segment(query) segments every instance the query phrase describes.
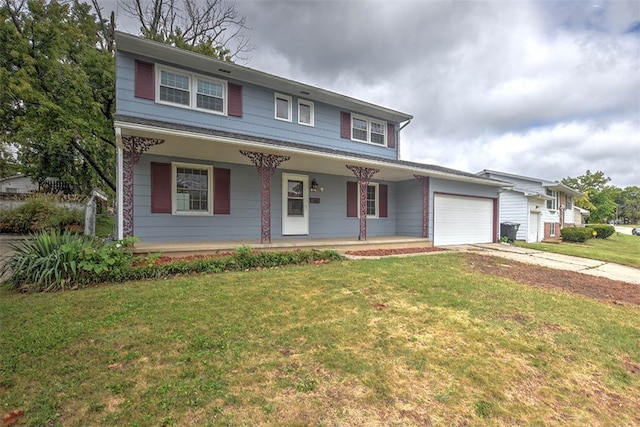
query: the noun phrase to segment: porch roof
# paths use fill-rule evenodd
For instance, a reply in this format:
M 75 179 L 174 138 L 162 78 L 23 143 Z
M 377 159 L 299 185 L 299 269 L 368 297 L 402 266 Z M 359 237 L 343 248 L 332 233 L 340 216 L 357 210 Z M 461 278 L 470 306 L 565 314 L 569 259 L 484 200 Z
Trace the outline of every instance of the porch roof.
M 210 129 L 120 115 L 116 115 L 115 125 L 117 140 L 120 145 L 122 135 L 162 139 L 166 142 L 150 148 L 146 153 L 161 155 L 248 165 L 252 165 L 249 159 L 241 154 L 240 150 L 260 151 L 264 153 L 291 156 L 279 169 L 301 171 L 344 176 L 354 176 L 345 166 L 346 164 L 381 169 L 375 176 L 375 180 L 400 181 L 414 179 L 413 174 L 456 181 L 499 187 L 512 187 L 511 183 L 480 177 L 475 174 L 439 166 L 391 159 L 387 159 L 323 147 L 315 147 L 273 139 L 233 133 Z

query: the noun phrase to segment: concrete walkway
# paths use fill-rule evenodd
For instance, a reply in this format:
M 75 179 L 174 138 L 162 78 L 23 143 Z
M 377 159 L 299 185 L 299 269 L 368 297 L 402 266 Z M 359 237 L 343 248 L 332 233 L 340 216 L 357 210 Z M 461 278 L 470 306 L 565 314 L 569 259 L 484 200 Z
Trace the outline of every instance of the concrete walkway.
M 552 253 L 497 243 L 491 244 L 483 244 L 452 246 L 447 249 L 461 251 L 474 252 L 501 257 L 524 263 L 532 264 L 551 268 L 572 271 L 629 283 L 640 285 L 640 269 L 602 261 L 579 257 Z

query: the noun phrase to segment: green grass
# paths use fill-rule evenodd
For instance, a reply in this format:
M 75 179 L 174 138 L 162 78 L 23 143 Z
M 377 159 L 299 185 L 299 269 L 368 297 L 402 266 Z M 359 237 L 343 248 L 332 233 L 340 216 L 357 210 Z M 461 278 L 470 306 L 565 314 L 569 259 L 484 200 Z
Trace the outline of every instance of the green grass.
M 531 243 L 527 243 L 520 241 L 515 242 L 517 246 L 557 253 L 576 256 L 610 262 L 640 268 L 640 236 L 627 235 L 617 232 L 606 239 L 590 239 L 583 243 L 578 243 L 564 242 L 559 244 Z
M 96 225 L 95 232 L 96 236 L 101 237 L 107 237 L 115 235 L 115 217 L 112 215 L 108 215 L 105 214 L 96 216 Z
M 90 288 L 75 292 L 23 295 L 0 291 L 0 409 L 3 414 L 17 408 L 26 411 L 18 425 L 235 425 L 499 425 L 632 425 L 640 423 L 640 338 L 639 307 L 606 304 L 562 293 L 536 289 L 501 278 L 473 273 L 464 254 L 445 253 L 418 257 L 336 262 L 323 265 L 175 278 Z

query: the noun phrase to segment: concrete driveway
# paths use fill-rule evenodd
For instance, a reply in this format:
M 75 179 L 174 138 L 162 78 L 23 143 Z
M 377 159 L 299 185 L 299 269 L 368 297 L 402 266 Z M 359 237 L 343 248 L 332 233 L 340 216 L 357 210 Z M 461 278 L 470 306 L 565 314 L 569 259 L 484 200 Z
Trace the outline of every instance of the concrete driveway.
M 487 244 L 464 245 L 448 247 L 448 249 L 478 252 L 489 255 L 498 256 L 516 261 L 557 269 L 572 271 L 629 283 L 640 285 L 640 269 L 620 265 L 591 259 L 552 253 L 497 243 Z

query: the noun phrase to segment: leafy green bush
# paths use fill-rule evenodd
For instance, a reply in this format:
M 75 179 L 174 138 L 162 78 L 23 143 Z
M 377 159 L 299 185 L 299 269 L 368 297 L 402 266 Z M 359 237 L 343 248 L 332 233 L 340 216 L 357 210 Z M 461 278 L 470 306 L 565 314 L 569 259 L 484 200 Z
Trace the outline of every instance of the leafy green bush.
M 594 230 L 590 227 L 566 227 L 561 230 L 561 237 L 564 242 L 584 242 L 593 237 L 593 232 Z
M 33 234 L 28 238 L 11 245 L 14 252 L 5 262 L 1 270 L 2 274 L 8 273 L 7 285 L 11 289 L 29 292 L 48 292 L 62 290 L 69 287 L 96 282 L 101 277 L 101 273 L 111 270 L 116 273 L 131 263 L 131 255 L 126 244 L 115 242 L 108 244 L 97 238 L 55 229 L 50 231 L 44 231 Z
M 84 215 L 83 211 L 69 208 L 59 205 L 54 197 L 45 195 L 37 195 L 28 199 L 21 206 L 11 209 L 6 209 L 0 210 L 0 232 L 26 234 L 39 231 L 53 229 L 67 229 L 78 230 L 83 227 L 84 219 Z
M 615 227 L 611 225 L 605 224 L 589 224 L 590 229 L 591 228 L 597 233 L 595 237 L 601 239 L 605 239 L 611 236 L 615 231 Z
M 249 247 L 238 248 L 234 253 L 219 256 L 190 259 L 177 259 L 162 263 L 156 263 L 156 257 L 152 256 L 134 258 L 131 250 L 135 238 L 130 238 L 106 244 L 100 239 L 64 231 L 53 230 L 48 232 L 39 232 L 19 243 L 12 245 L 15 252 L 6 262 L 1 270 L 0 274 L 10 273 L 6 282 L 10 289 L 26 292 L 50 292 L 102 282 L 120 282 L 150 278 L 156 278 L 179 274 L 204 273 L 215 273 L 227 271 L 239 271 L 260 268 L 273 268 L 286 265 L 323 262 L 343 258 L 334 251 L 323 251 L 255 252 Z

